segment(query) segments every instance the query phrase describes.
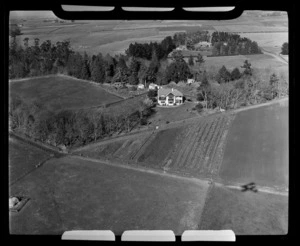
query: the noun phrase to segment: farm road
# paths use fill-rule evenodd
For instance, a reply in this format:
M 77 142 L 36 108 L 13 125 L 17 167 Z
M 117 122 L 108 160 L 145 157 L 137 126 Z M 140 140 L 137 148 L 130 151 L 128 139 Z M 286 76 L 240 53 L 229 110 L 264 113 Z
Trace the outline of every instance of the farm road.
M 78 159 L 99 163 L 110 166 L 118 167 L 127 169 L 134 170 L 141 172 L 154 174 L 167 177 L 172 177 L 172 178 L 184 180 L 200 184 L 205 184 L 211 186 L 212 184 L 221 187 L 225 187 L 231 189 L 241 190 L 241 186 L 245 184 L 238 184 L 238 183 L 230 185 L 221 183 L 208 179 L 188 177 L 183 176 L 176 174 L 170 173 L 163 171 L 155 170 L 150 168 L 140 167 L 142 166 L 137 167 L 130 165 L 126 165 L 115 162 L 110 161 L 100 160 L 94 158 L 71 155 L 70 158 Z M 280 191 L 270 187 L 266 187 L 256 186 L 256 187 L 260 193 L 267 193 L 285 196 L 288 196 L 288 191 Z
M 237 109 L 230 111 L 227 112 L 231 112 L 236 113 L 247 110 L 261 107 L 266 106 L 267 106 L 278 103 L 284 102 L 289 100 L 288 96 L 283 98 L 279 99 L 265 103 L 249 106 L 242 108 Z
M 278 55 L 275 53 L 270 52 L 265 50 L 266 49 L 261 48 L 261 50 L 262 50 L 264 54 L 270 55 L 272 56 L 279 61 L 285 63 L 285 64 L 289 64 L 288 61 L 287 61 L 282 57 L 279 55 Z
M 137 167 L 130 165 L 126 165 L 115 162 L 102 160 L 97 159 L 88 157 L 84 157 L 75 155 L 70 155 L 69 158 L 71 158 L 85 160 L 110 166 L 118 167 L 128 169 L 134 170 L 142 172 L 156 174 L 161 176 L 172 177 L 172 178 L 184 180 L 200 184 L 206 184 L 210 182 L 207 180 L 203 180 L 198 178 L 186 177 L 170 173 L 164 172 L 166 171 L 161 171 L 148 168 L 140 167 L 142 166 Z

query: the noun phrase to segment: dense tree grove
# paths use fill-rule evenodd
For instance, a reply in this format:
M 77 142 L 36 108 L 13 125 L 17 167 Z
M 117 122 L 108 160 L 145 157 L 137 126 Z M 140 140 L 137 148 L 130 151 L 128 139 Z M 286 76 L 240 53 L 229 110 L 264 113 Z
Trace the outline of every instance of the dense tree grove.
M 212 37 L 211 42 L 213 47 L 212 54 L 214 56 L 235 55 L 236 55 L 243 54 L 241 55 L 250 54 L 258 54 L 262 53 L 257 43 L 258 42 L 256 42 L 244 37 L 240 37 L 240 35 L 226 32 L 214 32 L 213 34 L 212 32 Z
M 166 58 L 171 51 L 176 47 L 171 37 L 167 36 L 161 43 L 154 42 L 146 43 L 143 44 L 139 43 L 130 44 L 128 49 L 126 50 L 126 54 L 129 56 L 137 57 L 142 58 L 149 60 L 153 57 L 152 56 L 153 52 L 155 52 L 159 60 Z
M 11 96 L 9 106 L 10 129 L 14 131 L 26 135 L 32 139 L 41 141 L 55 146 L 64 145 L 68 147 L 83 145 L 100 139 L 115 133 L 123 132 L 127 132 L 136 126 L 143 123 L 151 113 L 152 104 L 146 100 L 133 100 L 130 102 L 124 102 L 121 107 L 110 107 L 106 109 L 96 110 L 62 110 L 58 112 L 53 112 L 39 105 L 35 102 L 31 103 L 27 103 L 17 96 Z
M 201 106 L 195 108 L 201 111 L 203 108 L 203 104 L 206 108 L 210 108 L 212 109 L 218 107 L 225 109 L 233 109 L 238 107 L 260 103 L 280 97 L 288 95 L 288 82 L 283 78 L 279 78 L 275 73 L 271 74 L 269 81 L 265 81 L 255 75 L 252 70 L 250 63 L 246 60 L 243 65 L 244 71 L 240 72 L 238 68 L 233 69 L 230 73 L 224 65 L 219 71 L 216 80 L 220 83 L 215 83 L 208 79 L 205 70 L 204 72 L 202 81 L 198 89 L 198 100 L 202 102 Z
M 180 51 L 177 56 L 177 53 L 174 57 L 174 61 L 166 68 L 165 77 L 165 81 L 168 83 L 172 81 L 173 81 L 176 83 L 178 83 L 180 81 L 185 81 L 189 78 L 190 78 L 192 74 L 188 65 L 185 61 L 181 55 L 180 57 Z

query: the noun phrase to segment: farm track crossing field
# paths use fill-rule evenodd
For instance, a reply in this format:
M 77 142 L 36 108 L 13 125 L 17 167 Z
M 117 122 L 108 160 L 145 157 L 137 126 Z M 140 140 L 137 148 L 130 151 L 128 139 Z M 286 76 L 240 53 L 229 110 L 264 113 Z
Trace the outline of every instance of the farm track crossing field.
M 220 175 L 222 182 L 237 183 L 241 183 L 245 184 L 250 182 L 254 182 L 258 185 L 284 189 L 288 188 L 288 101 L 277 103 L 271 105 L 239 112 L 236 117 L 228 133 L 228 137 L 221 170 Z
M 86 108 L 94 106 L 100 106 L 104 104 L 110 103 L 122 100 L 123 99 L 106 91 L 100 87 L 89 82 L 62 76 L 49 76 L 45 77 L 35 78 L 21 81 L 11 82 L 10 81 L 9 88 L 10 97 L 14 94 L 18 95 L 26 101 L 38 101 L 47 107 L 55 110 L 66 109 L 71 109 Z
M 99 162 L 93 162 L 72 157 L 49 160 L 41 167 L 11 187 L 10 194 L 24 194 L 31 199 L 19 213 L 10 213 L 10 234 L 34 235 L 49 234 L 61 235 L 65 230 L 112 230 L 116 235 L 120 235 L 126 230 L 173 230 L 176 235 L 181 235 L 184 230 L 193 230 L 197 228 L 206 197 L 208 186 L 207 182 L 160 175 L 106 165 Z
M 9 137 L 9 183 L 11 184 L 18 179 L 22 177 L 27 173 L 36 168 L 35 166 L 51 157 L 51 153 L 17 139 L 13 137 Z

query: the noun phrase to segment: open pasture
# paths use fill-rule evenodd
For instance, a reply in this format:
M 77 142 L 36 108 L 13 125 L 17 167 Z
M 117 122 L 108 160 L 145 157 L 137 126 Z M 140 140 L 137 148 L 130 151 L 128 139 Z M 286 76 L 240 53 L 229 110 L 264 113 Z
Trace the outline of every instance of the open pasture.
M 239 183 L 244 184 L 253 182 L 261 186 L 266 186 L 285 190 L 288 186 L 288 167 L 289 163 L 288 150 L 288 101 L 281 104 L 277 103 L 269 106 L 264 106 L 259 108 L 246 110 L 238 113 L 229 131 L 223 161 L 220 172 L 220 177 L 223 183 Z
M 13 137 L 9 137 L 9 148 L 8 146 L 9 152 L 8 156 L 9 162 L 9 184 L 20 178 L 26 173 L 34 169 L 36 165 L 50 157 L 51 153 L 41 149 L 32 145 L 19 140 Z
M 10 194 L 23 194 L 31 199 L 19 213 L 10 213 L 9 218 L 10 234 L 32 235 L 51 234 L 60 235 L 67 230 L 112 230 L 116 235 L 120 235 L 126 230 L 173 230 L 176 235 L 181 235 L 184 230 L 196 230 L 205 201 L 208 186 L 207 182 L 191 180 L 161 175 L 113 166 L 106 165 L 99 162 L 93 162 L 72 157 L 49 160 L 41 167 L 11 187 Z
M 34 78 L 21 81 L 10 82 L 9 87 L 9 95 L 18 94 L 24 101 L 38 101 L 47 107 L 55 110 L 66 109 L 73 109 L 84 108 L 106 104 L 122 100 L 122 98 L 120 98 L 115 95 L 109 93 L 100 87 L 86 81 L 83 81 L 64 76 L 47 76 L 49 77 Z
M 245 33 L 239 34 L 243 37 L 246 37 L 257 42 L 259 46 L 263 48 L 267 51 L 278 54 L 282 51 L 281 50 L 282 45 L 284 42 L 288 42 L 288 32 L 274 32 L 270 33 Z
M 282 72 L 283 73 L 288 74 L 288 64 L 287 64 L 283 61 L 271 55 L 267 54 L 259 54 L 255 55 L 244 55 L 232 56 L 210 57 L 204 57 L 205 62 L 204 65 L 205 69 L 209 70 L 214 69 L 217 71 L 224 65 L 227 69 L 232 70 L 236 67 L 238 67 L 241 71 L 244 69 L 240 68 L 244 63 L 245 60 L 247 60 L 251 63 L 251 67 L 256 69 L 259 70 L 263 70 L 268 69 L 273 71 L 276 73 Z
M 288 196 L 258 192 L 256 193 L 250 191 L 244 192 L 237 189 L 231 189 L 220 186 L 214 186 L 209 192 L 199 225 L 199 230 L 233 230 L 236 235 L 283 235 L 288 233 Z

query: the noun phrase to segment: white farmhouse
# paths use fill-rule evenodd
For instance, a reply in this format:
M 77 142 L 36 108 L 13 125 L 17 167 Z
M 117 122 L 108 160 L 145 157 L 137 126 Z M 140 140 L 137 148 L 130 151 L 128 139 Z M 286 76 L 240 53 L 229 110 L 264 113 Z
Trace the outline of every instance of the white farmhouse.
M 170 106 L 181 105 L 183 102 L 183 94 L 179 91 L 175 89 L 171 88 L 164 88 L 160 87 L 158 91 L 157 100 L 158 104 L 162 106 Z

